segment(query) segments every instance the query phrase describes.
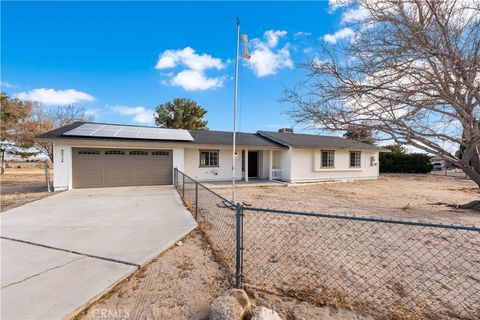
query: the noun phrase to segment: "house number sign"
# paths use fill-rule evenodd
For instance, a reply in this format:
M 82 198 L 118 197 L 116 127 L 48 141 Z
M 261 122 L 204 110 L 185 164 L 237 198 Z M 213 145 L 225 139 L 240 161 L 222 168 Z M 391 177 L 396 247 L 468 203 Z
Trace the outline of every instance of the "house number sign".
M 64 161 L 64 149 L 61 149 L 61 163 L 65 162 Z

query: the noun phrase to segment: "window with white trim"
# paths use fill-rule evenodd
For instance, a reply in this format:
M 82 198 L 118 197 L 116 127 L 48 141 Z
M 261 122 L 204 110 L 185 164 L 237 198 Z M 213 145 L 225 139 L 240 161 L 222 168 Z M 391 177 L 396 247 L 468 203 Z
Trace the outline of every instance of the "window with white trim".
M 218 167 L 219 165 L 219 151 L 217 150 L 201 150 L 200 153 L 200 167 Z
M 351 151 L 350 154 L 350 167 L 355 168 L 360 168 L 361 166 L 361 152 L 359 151 Z
M 333 150 L 322 150 L 321 153 L 321 167 L 324 168 L 333 168 L 334 166 L 334 161 L 335 151 Z

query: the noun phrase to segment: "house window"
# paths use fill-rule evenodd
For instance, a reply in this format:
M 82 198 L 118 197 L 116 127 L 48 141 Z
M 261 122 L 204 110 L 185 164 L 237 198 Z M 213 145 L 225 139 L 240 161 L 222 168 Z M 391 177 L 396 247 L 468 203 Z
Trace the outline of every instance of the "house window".
M 219 151 L 217 150 L 202 150 L 204 151 L 200 151 L 200 167 L 218 167 L 219 165 Z
M 350 153 L 350 167 L 358 168 L 361 167 L 361 152 L 359 151 L 353 151 L 351 152 Z
M 134 151 L 130 151 L 129 154 L 132 155 L 148 155 L 148 152 L 146 151 L 136 150 Z
M 330 150 L 326 151 L 322 151 L 321 154 L 321 167 L 324 168 L 333 168 L 334 166 L 334 156 L 335 152 L 333 150 Z

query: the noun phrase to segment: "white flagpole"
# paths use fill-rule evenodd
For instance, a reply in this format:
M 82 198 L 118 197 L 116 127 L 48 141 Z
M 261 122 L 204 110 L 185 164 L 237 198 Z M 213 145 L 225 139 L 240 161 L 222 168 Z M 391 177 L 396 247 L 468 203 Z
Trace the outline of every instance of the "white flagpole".
M 235 180 L 236 164 L 235 166 L 236 158 L 236 120 L 237 106 L 238 84 L 238 76 L 239 56 L 240 34 L 240 20 L 237 16 L 237 31 L 236 48 L 235 71 L 234 95 L 234 106 L 233 129 L 233 139 L 232 162 L 232 201 L 235 202 Z

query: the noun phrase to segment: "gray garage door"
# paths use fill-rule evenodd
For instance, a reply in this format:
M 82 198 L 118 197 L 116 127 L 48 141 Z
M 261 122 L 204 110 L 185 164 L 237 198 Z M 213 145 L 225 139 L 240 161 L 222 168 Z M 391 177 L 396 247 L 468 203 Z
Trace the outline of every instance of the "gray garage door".
M 80 188 L 110 187 L 125 186 L 136 186 L 153 185 L 172 184 L 172 150 L 117 149 L 75 148 L 73 148 L 73 188 Z

